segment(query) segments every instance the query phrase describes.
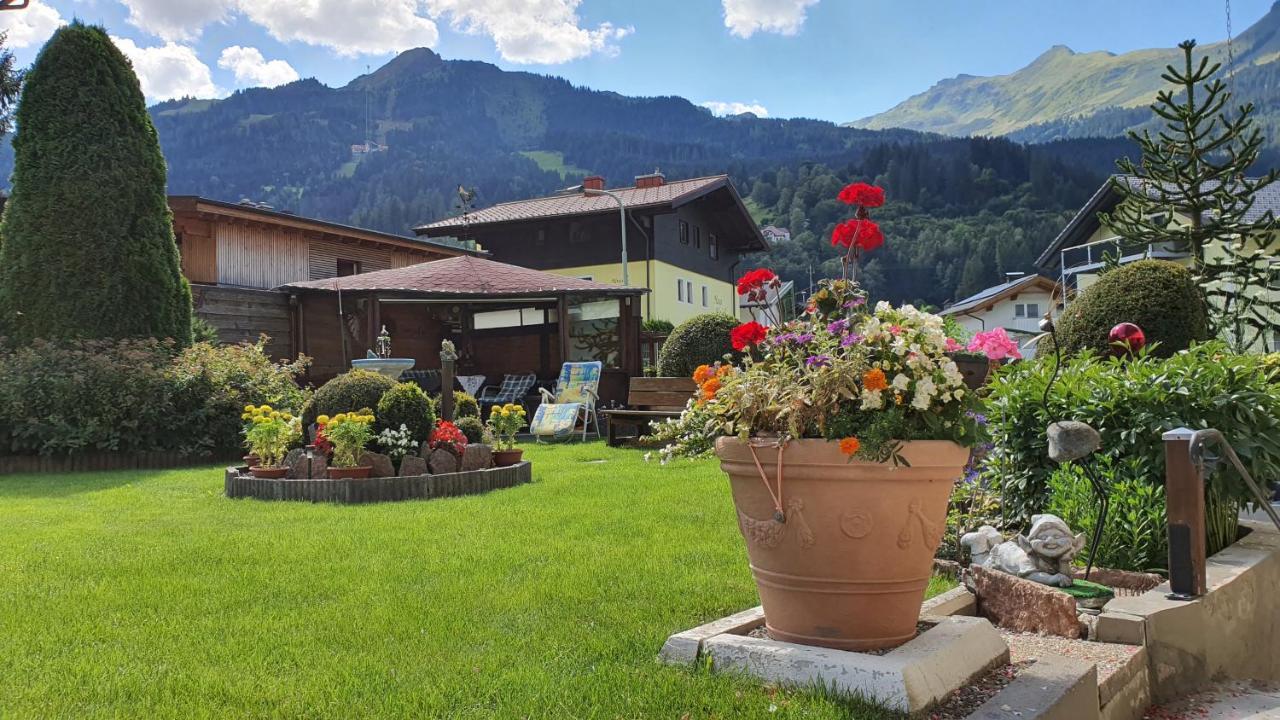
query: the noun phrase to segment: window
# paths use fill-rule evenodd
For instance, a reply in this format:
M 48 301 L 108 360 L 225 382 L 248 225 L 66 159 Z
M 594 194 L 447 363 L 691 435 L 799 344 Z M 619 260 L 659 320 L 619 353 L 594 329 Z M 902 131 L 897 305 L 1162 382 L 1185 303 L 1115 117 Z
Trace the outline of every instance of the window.
M 1038 303 L 1028 303 L 1026 306 L 1026 317 L 1031 318 L 1036 318 L 1040 315 Z
M 709 288 L 704 284 L 701 288 L 701 302 L 703 307 L 709 307 Z
M 716 235 L 712 233 L 709 233 L 708 238 L 708 250 L 710 259 L 714 260 L 718 260 L 719 256 L 719 250 L 718 239 Z
M 679 237 L 679 242 L 682 244 L 689 245 L 689 224 L 685 221 L 681 220 L 678 227 Z
M 353 260 L 338 258 L 336 261 L 336 273 L 338 277 L 342 277 L 359 274 L 361 271 L 361 263 Z
M 694 246 L 697 250 L 701 248 L 701 232 L 700 227 L 695 226 L 693 229 L 693 234 Z
M 677 298 L 678 302 L 684 302 L 684 281 L 681 279 L 677 279 Z
M 1020 318 L 1026 317 L 1026 306 L 1023 304 L 1016 304 L 1014 310 L 1015 308 L 1015 317 Z

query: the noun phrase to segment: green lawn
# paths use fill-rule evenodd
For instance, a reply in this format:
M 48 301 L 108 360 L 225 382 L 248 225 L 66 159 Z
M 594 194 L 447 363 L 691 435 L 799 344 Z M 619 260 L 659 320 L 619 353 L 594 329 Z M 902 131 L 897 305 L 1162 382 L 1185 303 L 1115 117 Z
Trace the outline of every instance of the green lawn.
M 886 718 L 853 701 L 811 692 L 773 691 L 752 680 L 658 665 L 654 656 L 668 634 L 757 603 L 724 479 L 713 462 L 645 465 L 639 452 L 587 445 L 528 448 L 536 482 L 482 496 L 364 506 L 335 506 L 225 499 L 220 468 L 0 478 L 0 718 L 118 717 L 533 718 Z

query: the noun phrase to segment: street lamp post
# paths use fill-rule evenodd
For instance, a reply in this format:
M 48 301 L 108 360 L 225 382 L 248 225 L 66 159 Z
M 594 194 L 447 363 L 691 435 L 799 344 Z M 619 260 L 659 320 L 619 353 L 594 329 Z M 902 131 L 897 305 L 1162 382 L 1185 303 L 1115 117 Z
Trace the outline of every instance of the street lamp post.
M 627 244 L 627 227 L 624 202 L 617 194 L 608 190 L 584 188 L 583 193 L 589 196 L 609 196 L 618 204 L 619 208 L 621 243 L 622 285 L 629 286 L 629 274 Z

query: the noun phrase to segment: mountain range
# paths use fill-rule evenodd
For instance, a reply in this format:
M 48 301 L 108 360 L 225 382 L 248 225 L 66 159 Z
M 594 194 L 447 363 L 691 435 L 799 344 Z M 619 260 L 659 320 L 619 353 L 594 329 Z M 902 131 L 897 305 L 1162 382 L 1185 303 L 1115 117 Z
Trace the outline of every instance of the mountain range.
M 910 97 L 889 110 L 848 124 L 852 127 L 867 129 L 905 128 L 956 136 L 994 135 L 1029 141 L 1092 136 L 1117 136 L 1151 121 L 1148 107 L 1158 91 L 1169 86 L 1161 77 L 1167 64 L 1183 67 L 1183 52 L 1176 47 L 1140 50 L 1121 54 L 1102 52 L 1077 53 L 1062 45 L 1052 47 L 1027 66 L 1011 74 L 991 77 L 961 75 L 940 81 L 925 92 Z M 1255 101 L 1268 129 L 1280 126 L 1275 90 L 1280 70 L 1280 4 L 1276 3 L 1267 14 L 1231 41 L 1236 101 Z M 1224 65 L 1219 77 L 1226 78 L 1228 62 L 1226 41 L 1197 46 L 1196 52 Z

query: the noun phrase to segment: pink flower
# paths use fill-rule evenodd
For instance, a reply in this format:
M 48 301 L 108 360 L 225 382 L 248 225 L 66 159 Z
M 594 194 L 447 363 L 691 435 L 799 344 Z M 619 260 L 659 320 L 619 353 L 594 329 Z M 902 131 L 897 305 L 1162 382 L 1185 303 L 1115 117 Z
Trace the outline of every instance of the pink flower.
M 1007 358 L 1022 359 L 1017 345 L 1007 334 L 1004 328 L 998 327 L 992 330 L 977 333 L 972 341 L 968 346 L 967 350 L 971 352 L 980 352 L 992 360 L 1002 360 Z
M 946 352 L 957 352 L 963 349 L 963 346 L 954 339 L 950 337 L 946 337 L 945 348 L 944 348 Z

